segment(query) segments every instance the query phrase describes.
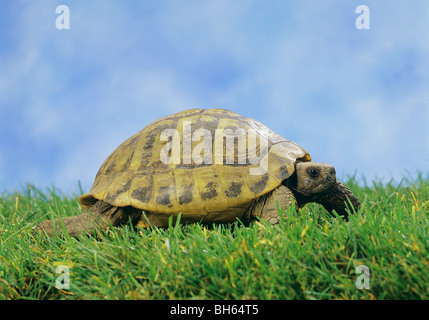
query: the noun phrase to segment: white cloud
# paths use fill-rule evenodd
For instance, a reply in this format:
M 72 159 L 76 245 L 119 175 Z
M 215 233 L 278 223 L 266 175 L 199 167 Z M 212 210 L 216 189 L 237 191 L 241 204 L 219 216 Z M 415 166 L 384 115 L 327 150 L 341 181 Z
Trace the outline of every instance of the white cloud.
M 311 153 L 315 161 L 333 161 L 343 175 L 357 171 L 370 177 L 408 168 L 426 170 L 427 164 L 429 114 L 426 90 L 429 86 L 428 65 L 429 42 L 423 40 L 429 23 L 423 13 L 429 6 L 426 2 L 420 2 L 412 8 L 402 2 L 379 1 L 371 5 L 371 30 L 365 33 L 354 29 L 355 5 L 334 1 L 317 4 L 303 1 L 291 3 L 280 1 L 264 6 L 257 1 L 195 1 L 189 6 L 177 1 L 167 1 L 162 5 L 147 2 L 129 3 L 88 1 L 70 4 L 71 16 L 71 30 L 55 30 L 55 2 L 33 2 L 16 7 L 17 16 L 9 21 L 15 39 L 14 46 L 0 59 L 0 93 L 1 115 L 14 114 L 15 126 L 23 129 L 19 141 L 39 141 L 32 151 L 53 150 L 52 163 L 18 163 L 28 168 L 5 184 L 12 185 L 34 179 L 45 185 L 52 183 L 63 188 L 74 188 L 78 179 L 89 186 L 103 159 L 124 140 L 161 116 L 179 111 L 186 107 L 225 107 L 259 120 L 284 136 L 301 144 Z M 10 159 L 20 159 L 19 155 L 3 157 L 3 168 Z

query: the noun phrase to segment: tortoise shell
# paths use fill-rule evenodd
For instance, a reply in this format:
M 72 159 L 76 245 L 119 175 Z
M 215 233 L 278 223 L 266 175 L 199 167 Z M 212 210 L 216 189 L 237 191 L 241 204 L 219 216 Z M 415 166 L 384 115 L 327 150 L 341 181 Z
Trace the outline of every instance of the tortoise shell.
M 116 207 L 132 206 L 152 214 L 170 216 L 182 213 L 182 219 L 227 222 L 243 216 L 252 201 L 277 187 L 294 173 L 296 161 L 311 161 L 310 155 L 301 147 L 275 133 L 259 122 L 236 113 L 222 109 L 190 109 L 155 121 L 128 139 L 109 155 L 100 168 L 90 191 L 79 198 L 84 209 L 100 199 Z

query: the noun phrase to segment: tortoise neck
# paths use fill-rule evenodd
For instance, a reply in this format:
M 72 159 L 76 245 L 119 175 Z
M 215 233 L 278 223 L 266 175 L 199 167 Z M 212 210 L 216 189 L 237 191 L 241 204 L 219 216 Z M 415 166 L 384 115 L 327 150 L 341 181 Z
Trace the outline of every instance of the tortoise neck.
M 294 174 L 293 176 L 286 180 L 282 182 L 282 186 L 283 185 L 288 188 L 292 191 L 297 202 L 300 207 L 301 207 L 307 203 L 312 202 L 317 202 L 317 195 L 315 194 L 306 194 L 301 192 L 296 188 L 297 184 L 296 177 Z

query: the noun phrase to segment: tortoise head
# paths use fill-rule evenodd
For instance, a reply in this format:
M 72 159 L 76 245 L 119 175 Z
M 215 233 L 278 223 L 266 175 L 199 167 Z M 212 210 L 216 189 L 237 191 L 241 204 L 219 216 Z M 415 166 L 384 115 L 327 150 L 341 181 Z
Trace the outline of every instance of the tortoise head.
M 296 180 L 293 187 L 295 191 L 301 193 L 302 195 L 309 196 L 317 195 L 325 193 L 336 184 L 336 174 L 335 169 L 332 165 L 324 163 L 308 162 L 300 162 L 296 164 Z

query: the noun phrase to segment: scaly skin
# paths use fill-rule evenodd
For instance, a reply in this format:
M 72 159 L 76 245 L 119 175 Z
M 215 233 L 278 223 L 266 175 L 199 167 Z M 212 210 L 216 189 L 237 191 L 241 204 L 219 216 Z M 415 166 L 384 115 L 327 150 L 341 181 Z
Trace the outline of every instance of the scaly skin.
M 254 201 L 248 210 L 246 218 L 250 220 L 257 218 L 263 219 L 274 225 L 280 223 L 280 219 L 279 212 L 277 208 L 281 208 L 285 211 L 294 203 L 296 208 L 299 209 L 295 198 L 291 190 L 281 184 L 279 187 L 268 193 L 260 197 Z
M 321 204 L 326 210 L 332 214 L 334 209 L 340 216 L 348 217 L 348 213 L 346 210 L 347 206 L 352 212 L 352 209 L 357 211 L 360 205 L 360 202 L 357 198 L 346 186 L 339 182 L 337 182 L 332 188 L 329 192 L 317 199 L 317 203 Z M 349 199 L 353 207 L 353 208 L 350 208 Z
M 134 223 L 140 216 L 142 211 L 131 207 L 114 207 L 103 201 L 97 201 L 95 204 L 87 208 L 86 212 L 76 216 L 67 217 L 44 221 L 36 226 L 35 230 L 41 232 L 45 232 L 50 235 L 59 234 L 64 230 L 72 237 L 76 237 L 82 234 L 90 233 L 97 229 L 106 230 L 112 226 L 118 226 L 128 222 L 130 218 Z

